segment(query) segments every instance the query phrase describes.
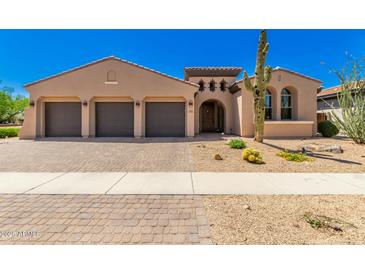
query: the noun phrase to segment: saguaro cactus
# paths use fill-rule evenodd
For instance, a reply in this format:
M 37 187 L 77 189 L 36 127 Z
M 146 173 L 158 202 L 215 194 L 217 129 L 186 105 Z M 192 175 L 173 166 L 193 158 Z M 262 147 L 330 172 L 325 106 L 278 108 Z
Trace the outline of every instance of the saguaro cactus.
M 272 69 L 271 67 L 265 65 L 267 53 L 270 45 L 267 43 L 266 30 L 261 30 L 258 46 L 256 61 L 256 65 L 254 78 L 252 83 L 245 70 L 243 77 L 245 88 L 253 93 L 253 97 L 254 123 L 254 129 L 255 131 L 254 140 L 258 142 L 263 142 L 264 131 L 265 109 L 265 96 L 266 88 L 271 79 Z

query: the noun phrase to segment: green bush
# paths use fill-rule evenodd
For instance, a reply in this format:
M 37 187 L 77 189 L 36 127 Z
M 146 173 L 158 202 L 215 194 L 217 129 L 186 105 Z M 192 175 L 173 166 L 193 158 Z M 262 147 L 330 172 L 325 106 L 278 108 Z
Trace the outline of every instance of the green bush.
M 289 161 L 299 162 L 310 161 L 314 161 L 315 159 L 306 155 L 306 154 L 299 152 L 290 152 L 287 150 L 285 150 L 278 153 L 277 152 L 277 156 L 281 157 L 286 160 Z
M 229 141 L 228 144 L 231 148 L 238 149 L 242 149 L 247 147 L 247 145 L 243 140 L 239 139 L 233 139 Z
M 262 159 L 262 157 L 261 152 L 253 148 L 247 148 L 243 150 L 242 154 L 242 158 L 245 160 L 246 160 L 251 163 L 262 164 L 264 163 Z
M 19 132 L 20 129 L 18 128 L 0 128 L 0 138 L 5 138 L 14 137 L 18 136 Z
M 324 137 L 332 137 L 338 134 L 339 133 L 339 129 L 329 120 L 324 120 L 326 121 L 321 121 L 318 125 L 318 130 L 323 136 Z

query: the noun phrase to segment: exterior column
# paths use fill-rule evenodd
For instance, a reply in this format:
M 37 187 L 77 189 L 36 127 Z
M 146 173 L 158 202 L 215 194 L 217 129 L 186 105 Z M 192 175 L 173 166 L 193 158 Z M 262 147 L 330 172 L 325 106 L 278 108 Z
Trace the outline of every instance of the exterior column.
M 83 138 L 89 138 L 90 136 L 90 99 L 81 99 L 81 116 L 82 124 L 81 122 L 82 127 L 81 134 Z
M 194 137 L 194 103 L 195 105 L 194 97 L 190 98 L 187 98 L 187 101 L 185 102 L 186 114 L 186 136 L 189 137 Z
M 280 90 L 277 94 L 276 99 L 276 108 L 274 109 L 275 111 L 275 115 L 273 112 L 273 118 L 276 120 L 281 120 L 281 94 Z
M 134 99 L 134 136 L 135 138 L 139 138 L 143 137 L 143 104 L 144 106 L 142 99 L 136 99 L 138 98 Z
M 43 101 L 39 98 L 36 102 L 35 104 L 36 122 L 36 137 L 45 137 L 45 105 Z
M 31 96 L 30 101 L 31 103 L 29 107 L 25 109 L 24 114 L 24 121 L 22 126 L 20 130 L 19 137 L 21 139 L 35 139 L 37 136 L 37 125 L 38 121 L 37 114 L 37 100 L 39 99 L 33 98 Z

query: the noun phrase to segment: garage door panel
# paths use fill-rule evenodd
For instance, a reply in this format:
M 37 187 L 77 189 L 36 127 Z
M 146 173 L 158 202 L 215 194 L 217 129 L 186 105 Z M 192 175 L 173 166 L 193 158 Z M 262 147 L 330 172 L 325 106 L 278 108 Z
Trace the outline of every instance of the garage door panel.
M 146 123 L 146 137 L 185 137 L 185 103 L 175 102 L 146 102 L 146 111 L 145 115 Z
M 134 137 L 134 106 L 133 102 L 97 102 L 96 105 L 96 137 Z
M 81 102 L 45 102 L 45 137 L 81 137 Z

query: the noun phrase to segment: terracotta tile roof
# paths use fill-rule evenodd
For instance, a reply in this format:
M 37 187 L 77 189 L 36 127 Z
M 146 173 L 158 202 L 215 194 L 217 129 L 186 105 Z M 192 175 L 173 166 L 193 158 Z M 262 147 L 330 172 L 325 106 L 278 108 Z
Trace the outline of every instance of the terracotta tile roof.
M 332 95 L 337 96 L 337 93 L 341 91 L 342 89 L 341 85 L 337 85 L 339 86 L 336 86 L 329 88 L 321 90 L 317 95 L 317 97 L 321 97 L 328 96 Z
M 187 84 L 198 87 L 199 86 L 198 84 L 183 80 L 172 76 L 152 69 L 144 66 L 139 65 L 135 63 L 113 56 L 107 56 L 109 57 L 102 58 L 91 62 L 71 69 L 52 75 L 33 82 L 24 85 L 24 87 L 26 87 L 45 81 L 65 74 L 84 68 L 104 61 L 109 60 L 115 60 L 120 61 L 139 68 L 155 73 L 171 79 L 173 79 Z
M 184 74 L 185 74 L 184 78 L 186 81 L 189 77 L 194 76 L 231 76 L 235 77 L 242 71 L 242 67 L 185 67 L 184 70 Z
M 285 68 L 280 67 L 276 66 L 278 67 L 273 68 L 273 72 L 276 71 L 283 71 L 300 76 L 301 77 L 306 78 L 313 81 L 317 82 L 322 83 L 322 81 L 318 79 L 302 74 Z M 236 83 L 239 83 L 243 81 L 243 79 L 239 79 L 241 80 L 236 81 Z M 253 78 L 253 76 L 250 76 L 250 78 Z

